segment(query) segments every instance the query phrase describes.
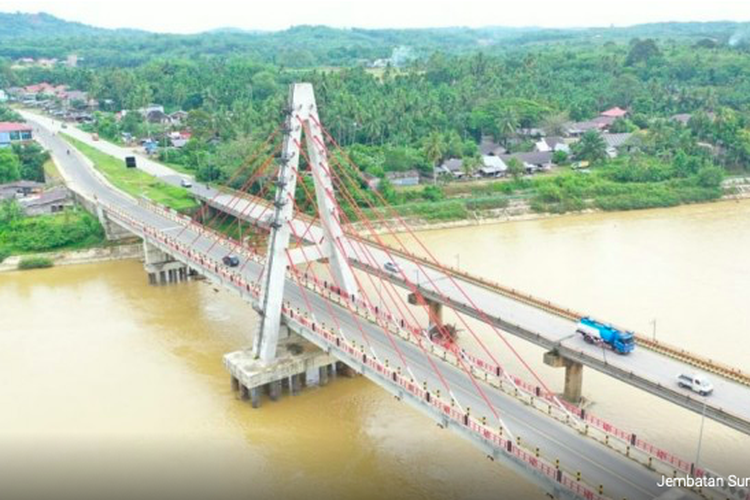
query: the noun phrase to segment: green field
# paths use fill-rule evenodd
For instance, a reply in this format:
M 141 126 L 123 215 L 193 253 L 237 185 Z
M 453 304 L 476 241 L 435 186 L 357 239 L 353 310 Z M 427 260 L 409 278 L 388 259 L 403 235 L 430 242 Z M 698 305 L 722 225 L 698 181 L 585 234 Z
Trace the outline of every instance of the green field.
M 135 197 L 144 197 L 156 203 L 167 206 L 180 211 L 188 211 L 197 207 L 197 203 L 190 193 L 185 189 L 167 184 L 156 179 L 152 176 L 136 169 L 126 169 L 123 162 L 65 134 L 61 134 L 65 139 L 92 161 L 97 169 L 117 188 Z

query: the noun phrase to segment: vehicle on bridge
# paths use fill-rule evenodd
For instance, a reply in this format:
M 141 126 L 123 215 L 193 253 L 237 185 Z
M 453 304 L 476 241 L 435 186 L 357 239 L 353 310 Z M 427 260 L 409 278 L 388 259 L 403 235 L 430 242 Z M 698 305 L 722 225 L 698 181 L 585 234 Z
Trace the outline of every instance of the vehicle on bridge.
M 576 332 L 581 334 L 586 342 L 592 344 L 606 344 L 613 350 L 619 354 L 627 354 L 633 351 L 635 346 L 634 335 L 632 332 L 622 331 L 611 325 L 605 324 L 588 317 L 583 317 L 577 325 Z
M 713 392 L 713 385 L 705 377 L 698 374 L 681 374 L 677 376 L 677 382 L 680 388 L 686 388 L 703 396 L 707 396 Z
M 222 258 L 222 261 L 226 266 L 231 267 L 236 267 L 239 265 L 240 261 L 238 257 L 233 255 L 227 255 Z
M 394 262 L 389 262 L 385 262 L 383 266 L 385 270 L 391 273 L 395 274 L 400 273 L 400 267 Z

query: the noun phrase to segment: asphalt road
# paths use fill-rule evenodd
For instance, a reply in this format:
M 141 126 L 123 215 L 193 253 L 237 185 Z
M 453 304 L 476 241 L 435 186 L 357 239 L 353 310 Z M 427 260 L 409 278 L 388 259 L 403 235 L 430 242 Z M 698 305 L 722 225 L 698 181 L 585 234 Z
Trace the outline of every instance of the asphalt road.
M 528 448 L 540 447 L 543 455 L 553 460 L 559 459 L 562 467 L 570 471 L 580 471 L 585 481 L 594 485 L 603 484 L 607 495 L 612 498 L 651 499 L 663 493 L 656 486 L 659 477 L 653 472 L 633 462 L 599 443 L 582 437 L 572 429 L 529 408 L 517 400 L 484 385 L 492 405 L 498 412 L 512 434 L 521 438 Z M 175 222 L 134 203 L 132 199 L 107 187 L 91 171 L 85 159 L 76 152 L 66 153 L 69 146 L 59 138 L 45 131 L 36 132 L 58 160 L 64 174 L 76 191 L 93 196 L 125 211 L 138 220 L 174 237 L 200 251 L 217 260 L 233 250 L 222 244 L 212 245 L 213 241 L 196 233 L 191 229 L 183 230 Z M 379 326 L 359 320 L 340 307 L 308 292 L 307 297 L 318 320 L 330 325 L 335 324 L 332 315 L 338 318 L 348 339 L 364 344 L 366 335 L 373 348 L 373 355 L 382 360 L 388 359 L 392 366 L 400 366 L 399 355 L 392 342 L 397 345 L 417 380 L 427 381 L 429 388 L 442 389 L 442 384 L 431 368 L 426 356 L 417 346 L 397 338 L 390 340 Z M 433 357 L 461 407 L 471 407 L 473 414 L 491 417 L 492 413 L 475 389 L 469 375 Z M 297 285 L 289 279 L 286 284 L 286 298 L 294 305 L 306 311 L 306 301 Z M 257 281 L 261 267 L 253 261 L 242 262 L 243 274 L 247 281 Z

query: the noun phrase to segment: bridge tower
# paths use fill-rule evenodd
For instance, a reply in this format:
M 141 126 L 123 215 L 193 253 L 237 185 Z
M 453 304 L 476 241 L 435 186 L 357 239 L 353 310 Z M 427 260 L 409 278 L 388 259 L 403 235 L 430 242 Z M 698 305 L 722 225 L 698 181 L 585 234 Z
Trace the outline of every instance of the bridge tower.
M 253 346 L 253 357 L 265 363 L 274 361 L 279 335 L 286 272 L 290 257 L 294 264 L 304 261 L 303 255 L 329 259 L 335 284 L 343 291 L 351 295 L 357 291 L 354 277 L 343 253 L 346 244 L 335 199 L 326 152 L 312 85 L 308 83 L 291 84 L 284 128 L 283 146 L 277 179 L 266 265 L 261 281 L 262 288 L 258 308 L 261 317 Z M 303 131 L 307 153 L 315 188 L 316 199 L 324 238 L 319 244 L 320 251 L 313 249 L 301 253 L 289 249 L 291 228 L 289 224 L 293 217 L 295 191 L 300 157 Z

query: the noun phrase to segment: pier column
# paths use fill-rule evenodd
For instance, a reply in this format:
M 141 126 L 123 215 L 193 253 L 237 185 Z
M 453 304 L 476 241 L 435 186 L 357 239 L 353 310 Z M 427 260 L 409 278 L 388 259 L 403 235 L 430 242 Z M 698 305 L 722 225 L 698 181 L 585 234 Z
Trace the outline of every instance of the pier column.
M 189 275 L 188 268 L 182 263 L 176 260 L 170 255 L 162 251 L 157 247 L 144 240 L 143 244 L 144 254 L 144 267 L 148 275 L 150 284 L 160 284 L 175 283 L 183 281 L 187 279 Z
M 323 366 L 319 368 L 319 386 L 323 386 L 327 385 L 328 381 L 328 368 L 327 366 Z
M 269 396 L 272 401 L 276 401 L 280 398 L 281 394 L 281 382 L 282 381 L 279 380 L 268 383 Z
M 261 387 L 257 387 L 249 390 L 250 394 L 251 404 L 252 408 L 259 408 L 261 405 Z
M 408 295 L 408 303 L 414 305 L 427 305 L 429 317 L 428 330 L 431 330 L 434 326 L 442 327 L 443 323 L 443 304 L 432 300 L 422 296 L 418 296 L 415 292 Z
M 568 359 L 561 356 L 556 351 L 551 351 L 544 354 L 544 363 L 555 368 L 565 367 L 565 381 L 563 394 L 563 398 L 567 401 L 576 404 L 580 403 L 582 396 L 582 385 L 583 365 L 579 362 Z

